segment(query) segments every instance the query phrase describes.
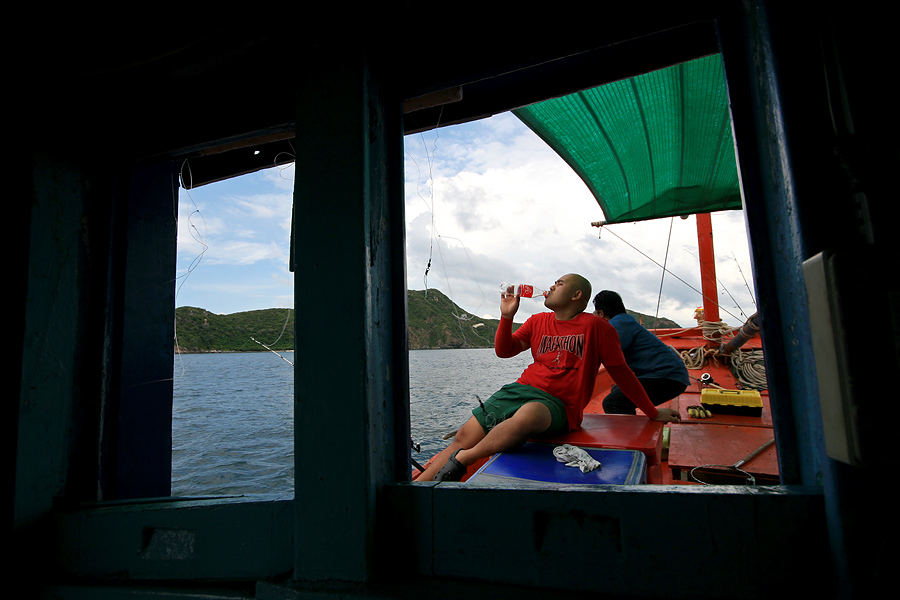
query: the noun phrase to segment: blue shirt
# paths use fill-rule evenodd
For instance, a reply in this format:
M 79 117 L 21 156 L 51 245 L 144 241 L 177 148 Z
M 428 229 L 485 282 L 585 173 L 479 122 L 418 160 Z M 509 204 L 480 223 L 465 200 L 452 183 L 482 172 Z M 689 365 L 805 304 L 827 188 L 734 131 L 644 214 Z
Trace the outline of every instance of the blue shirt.
M 675 380 L 688 386 L 690 382 L 687 370 L 679 354 L 646 329 L 631 316 L 626 313 L 620 313 L 608 321 L 616 329 L 624 356 L 628 365 L 638 378 L 663 378 Z

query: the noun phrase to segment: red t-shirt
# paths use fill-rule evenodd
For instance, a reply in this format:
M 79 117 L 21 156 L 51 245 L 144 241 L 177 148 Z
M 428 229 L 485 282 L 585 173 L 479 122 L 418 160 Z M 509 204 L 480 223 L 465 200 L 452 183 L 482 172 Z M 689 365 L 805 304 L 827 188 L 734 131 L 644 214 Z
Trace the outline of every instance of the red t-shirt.
M 528 366 L 517 381 L 540 389 L 560 399 L 565 405 L 569 429 L 574 431 L 581 425 L 584 409 L 591 399 L 596 376 L 601 363 L 609 366 L 624 365 L 626 361 L 623 355 L 616 330 L 606 320 L 588 313 L 582 313 L 568 321 L 557 320 L 552 312 L 534 314 L 512 335 L 514 342 L 523 341 L 531 350 L 534 362 Z

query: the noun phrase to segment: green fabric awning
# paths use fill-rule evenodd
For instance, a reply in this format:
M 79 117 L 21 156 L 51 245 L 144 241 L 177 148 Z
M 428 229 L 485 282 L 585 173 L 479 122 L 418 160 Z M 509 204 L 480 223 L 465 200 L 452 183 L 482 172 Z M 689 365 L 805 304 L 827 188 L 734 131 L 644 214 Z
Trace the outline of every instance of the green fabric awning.
M 716 54 L 631 78 L 514 110 L 514 114 L 556 151 L 584 181 L 599 203 L 608 224 L 742 208 L 723 67 L 720 55 Z

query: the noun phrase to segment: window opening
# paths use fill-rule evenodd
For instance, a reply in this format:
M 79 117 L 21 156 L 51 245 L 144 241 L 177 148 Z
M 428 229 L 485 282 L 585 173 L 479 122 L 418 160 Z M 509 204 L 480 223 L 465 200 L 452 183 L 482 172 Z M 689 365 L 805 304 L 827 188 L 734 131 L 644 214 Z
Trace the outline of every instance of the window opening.
M 289 267 L 293 163 L 190 189 L 180 189 L 176 298 L 176 345 L 173 372 L 174 380 L 172 436 L 172 496 L 192 496 L 258 494 L 293 496 L 293 342 L 294 338 L 293 277 Z
M 406 136 L 405 143 L 408 296 L 410 332 L 410 411 L 412 438 L 413 475 L 448 443 L 449 438 L 471 415 L 471 410 L 505 383 L 513 382 L 532 359 L 528 352 L 511 359 L 498 359 L 493 351 L 493 335 L 499 315 L 499 283 L 513 281 L 547 289 L 562 273 L 577 272 L 591 280 L 594 294 L 606 288 L 619 292 L 646 328 L 654 328 L 650 321 L 659 318 L 659 327 L 674 329 L 697 327 L 697 308 L 702 305 L 697 230 L 694 218 L 652 220 L 607 227 L 599 233 L 591 224 L 604 216 L 590 191 L 570 167 L 511 112 L 493 117 Z M 756 310 L 743 210 L 731 210 L 711 214 L 716 242 L 718 300 L 722 308 L 720 318 L 728 328 L 740 328 Z M 545 309 L 541 300 L 522 299 L 516 322 Z M 704 370 L 689 370 L 698 390 Z M 744 456 L 738 456 L 722 468 L 734 472 L 729 467 Z M 679 408 L 686 422 L 688 405 Z M 718 388 L 718 381 L 701 387 Z M 684 358 L 694 361 L 696 351 Z

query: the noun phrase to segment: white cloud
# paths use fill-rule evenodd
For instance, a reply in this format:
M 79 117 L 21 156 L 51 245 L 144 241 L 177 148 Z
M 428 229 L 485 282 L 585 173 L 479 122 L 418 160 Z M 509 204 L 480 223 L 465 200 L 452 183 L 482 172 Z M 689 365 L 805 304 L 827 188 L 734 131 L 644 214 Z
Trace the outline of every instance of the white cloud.
M 209 253 L 205 259 L 212 264 L 248 265 L 267 260 L 287 261 L 287 252 L 275 242 L 257 243 L 237 241 L 227 241 L 217 246 L 215 252 Z
M 486 120 L 406 137 L 407 284 L 410 289 L 437 288 L 471 314 L 497 316 L 501 280 L 547 287 L 562 274 L 578 271 L 591 281 L 595 289 L 619 290 L 629 308 L 648 314 L 658 313 L 685 325 L 691 324 L 694 308 L 701 305 L 700 290 L 695 219 L 690 218 L 608 226 L 601 232 L 590 223 L 604 218 L 600 208 L 579 177 L 551 150 L 510 113 Z M 179 305 L 188 304 L 223 313 L 292 304 L 293 274 L 287 272 L 293 179 L 293 167 L 271 169 L 234 180 L 183 192 L 179 216 L 179 274 L 204 250 L 189 234 L 200 234 L 208 247 L 199 266 L 180 290 Z M 755 311 L 744 278 L 753 286 L 742 211 L 713 214 L 714 238 L 719 279 L 730 294 L 720 293 L 723 319 L 735 326 L 744 320 L 735 303 L 748 314 Z M 544 309 L 540 301 L 523 300 L 517 320 Z M 669 268 L 660 294 L 661 268 L 628 244 Z
M 226 199 L 227 209 L 233 216 L 245 219 L 257 219 L 272 220 L 276 222 L 283 222 L 285 214 L 289 215 L 292 202 L 292 194 L 258 194 L 251 196 L 234 197 Z
M 645 313 L 668 317 L 686 325 L 691 324 L 694 308 L 701 304 L 696 229 L 694 218 L 608 226 L 602 233 L 590 223 L 604 219 L 601 210 L 583 183 L 568 166 L 511 114 L 489 120 L 432 133 L 419 135 L 420 140 L 407 139 L 408 154 L 415 156 L 413 164 L 430 164 L 434 181 L 413 179 L 422 170 L 407 166 L 408 284 L 411 289 L 424 288 L 423 274 L 430 254 L 432 262 L 427 284 L 448 294 L 458 305 L 476 314 L 495 314 L 500 281 L 511 281 L 547 287 L 561 274 L 577 271 L 591 280 L 595 290 L 614 289 L 621 293 L 628 307 Z M 713 215 L 719 280 L 748 314 L 755 310 L 731 255 L 733 251 L 749 282 L 750 263 L 741 211 L 732 211 Z M 735 325 L 745 320 L 727 294 L 722 295 L 723 320 Z M 544 309 L 539 301 L 522 301 L 517 321 Z M 464 133 L 479 141 L 479 145 L 465 146 Z M 660 296 L 662 270 L 653 260 L 668 267 Z M 425 158 L 422 148 L 436 149 L 434 154 Z

